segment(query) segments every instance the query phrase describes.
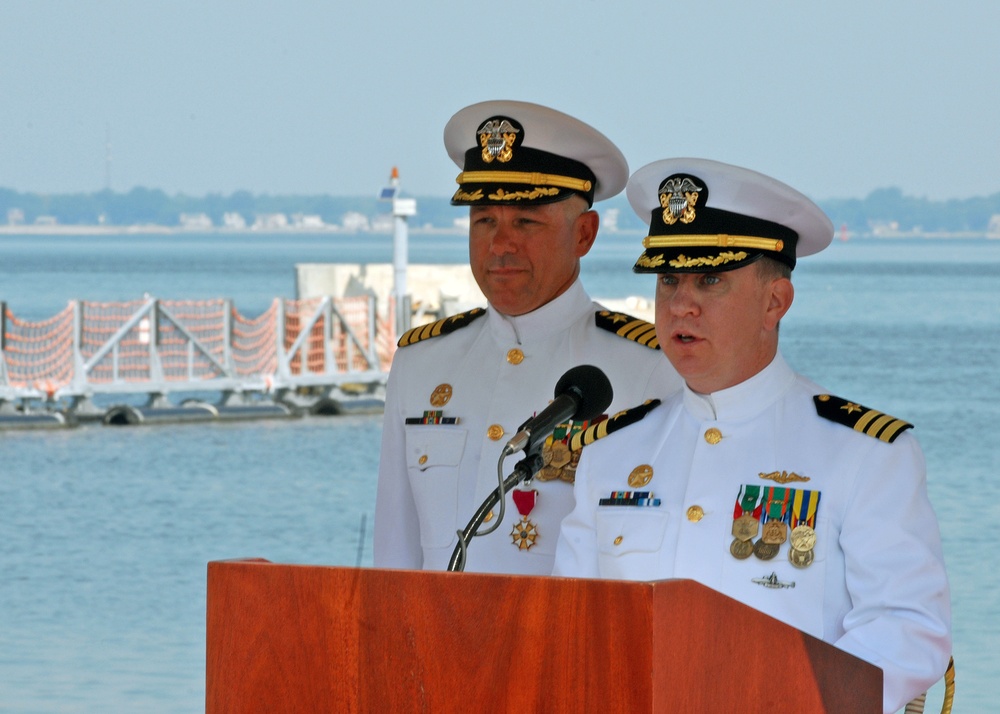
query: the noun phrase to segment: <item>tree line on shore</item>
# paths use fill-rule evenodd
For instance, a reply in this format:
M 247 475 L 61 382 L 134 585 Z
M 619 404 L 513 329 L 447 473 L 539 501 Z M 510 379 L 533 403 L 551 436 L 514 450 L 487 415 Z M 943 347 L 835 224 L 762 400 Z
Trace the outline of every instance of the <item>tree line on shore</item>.
M 372 196 L 289 195 L 256 194 L 240 190 L 229 195 L 214 193 L 198 197 L 181 194 L 170 195 L 161 190 L 138 187 L 124 193 L 105 190 L 90 193 L 50 194 L 20 192 L 0 187 L 0 224 L 22 224 L 55 223 L 66 226 L 112 225 L 117 226 L 154 225 L 174 227 L 182 224 L 181 216 L 205 215 L 216 226 L 223 226 L 225 214 L 238 214 L 250 225 L 256 216 L 278 214 L 318 217 L 325 225 L 341 225 L 346 214 L 355 213 L 371 218 L 390 213 L 391 205 Z M 989 196 L 964 199 L 935 200 L 904 195 L 897 187 L 874 190 L 864 199 L 835 199 L 818 202 L 838 229 L 860 234 L 883 231 L 906 233 L 982 233 L 996 229 L 1000 219 L 1000 192 Z M 417 197 L 417 213 L 409 225 L 442 229 L 451 228 L 459 214 L 446 197 Z M 632 211 L 623 194 L 599 205 L 599 210 L 617 209 L 618 230 L 643 230 L 646 226 Z

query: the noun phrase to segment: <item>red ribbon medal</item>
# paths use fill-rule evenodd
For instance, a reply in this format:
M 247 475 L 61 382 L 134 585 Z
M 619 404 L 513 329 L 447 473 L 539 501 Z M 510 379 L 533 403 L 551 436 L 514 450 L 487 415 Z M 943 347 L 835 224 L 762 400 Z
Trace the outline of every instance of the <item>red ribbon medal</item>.
M 515 489 L 512 493 L 512 498 L 521 516 L 521 521 L 514 524 L 511 534 L 513 544 L 520 550 L 528 550 L 533 546 L 538 534 L 536 526 L 528 518 L 537 501 L 538 493 L 536 489 Z

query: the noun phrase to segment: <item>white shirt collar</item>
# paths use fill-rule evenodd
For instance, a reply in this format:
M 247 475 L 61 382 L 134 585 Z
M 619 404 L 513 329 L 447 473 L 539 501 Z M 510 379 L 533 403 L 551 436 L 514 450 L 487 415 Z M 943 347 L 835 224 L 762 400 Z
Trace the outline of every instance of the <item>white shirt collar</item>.
M 490 329 L 502 343 L 508 344 L 512 341 L 518 344 L 536 339 L 548 337 L 553 333 L 569 327 L 588 312 L 592 312 L 594 308 L 592 301 L 578 278 L 566 291 L 548 303 L 531 312 L 517 316 L 503 315 L 490 304 L 487 317 Z
M 761 412 L 782 397 L 795 381 L 795 374 L 778 350 L 770 364 L 754 376 L 735 386 L 709 394 L 700 394 L 693 391 L 685 385 L 683 395 L 685 408 L 697 419 L 702 420 L 740 421 L 751 417 Z

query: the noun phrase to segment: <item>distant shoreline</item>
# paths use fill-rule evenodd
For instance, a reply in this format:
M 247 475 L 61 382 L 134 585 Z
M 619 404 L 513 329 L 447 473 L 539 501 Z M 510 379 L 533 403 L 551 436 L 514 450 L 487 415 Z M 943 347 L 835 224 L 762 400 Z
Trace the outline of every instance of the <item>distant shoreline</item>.
M 218 227 L 197 229 L 149 224 L 128 226 L 108 225 L 0 225 L 0 235 L 60 236 L 169 235 L 249 235 L 255 234 L 270 235 L 274 234 L 347 236 L 370 235 L 393 235 L 386 231 L 350 231 L 334 226 L 311 228 L 291 227 L 262 229 Z M 985 232 L 882 232 L 877 234 L 873 233 L 850 234 L 849 239 L 874 240 L 887 240 L 912 238 L 923 239 L 978 239 L 995 240 L 1000 239 L 1000 234 L 992 234 Z M 451 234 L 459 236 L 467 235 L 467 228 L 414 226 L 407 231 L 413 234 Z M 620 235 L 635 235 L 643 232 L 639 230 L 603 231 Z M 838 233 L 834 238 L 834 243 L 842 239 Z
M 249 227 L 241 228 L 216 227 L 195 229 L 151 224 L 127 226 L 105 225 L 0 225 L 0 235 L 90 236 L 99 235 L 207 235 L 290 234 L 294 235 L 307 234 L 355 236 L 360 235 L 392 235 L 391 231 L 351 231 L 338 227 L 303 228 L 293 227 L 258 229 Z M 409 227 L 409 233 L 416 234 L 425 233 L 467 235 L 467 229 L 428 227 Z

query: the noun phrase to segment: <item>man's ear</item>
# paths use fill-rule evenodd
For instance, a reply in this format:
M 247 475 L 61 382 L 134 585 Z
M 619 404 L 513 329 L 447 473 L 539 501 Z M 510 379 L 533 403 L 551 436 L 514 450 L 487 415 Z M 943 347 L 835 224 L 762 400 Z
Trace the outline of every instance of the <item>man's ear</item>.
M 769 283 L 769 294 L 767 312 L 765 318 L 765 328 L 770 329 L 775 329 L 792 304 L 794 297 L 794 288 L 791 281 L 786 278 L 776 278 Z
M 589 252 L 595 242 L 599 227 L 599 216 L 596 210 L 587 210 L 577 217 L 574 229 L 576 232 L 576 239 L 575 243 L 576 247 L 577 257 L 583 257 Z

